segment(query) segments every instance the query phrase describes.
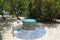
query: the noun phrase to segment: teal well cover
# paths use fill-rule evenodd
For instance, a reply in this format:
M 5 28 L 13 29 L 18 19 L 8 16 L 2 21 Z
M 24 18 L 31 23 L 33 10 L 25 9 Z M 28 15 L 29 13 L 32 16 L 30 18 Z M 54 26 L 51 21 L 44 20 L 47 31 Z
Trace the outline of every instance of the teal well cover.
M 26 19 L 22 20 L 22 22 L 36 22 L 36 20 L 34 19 Z

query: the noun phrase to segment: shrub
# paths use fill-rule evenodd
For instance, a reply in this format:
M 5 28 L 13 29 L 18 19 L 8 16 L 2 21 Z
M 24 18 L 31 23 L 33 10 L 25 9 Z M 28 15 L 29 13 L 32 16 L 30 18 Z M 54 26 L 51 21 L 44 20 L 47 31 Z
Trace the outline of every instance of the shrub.
M 34 1 L 35 4 L 32 3 L 29 4 L 29 12 L 28 16 L 27 14 L 28 18 L 32 18 L 38 20 L 36 21 L 48 22 L 53 22 L 55 18 L 56 18 L 58 13 L 56 9 L 56 7 L 57 5 L 55 0 L 54 1 L 50 0 L 52 1 L 45 0 L 47 1 L 40 0 Z M 36 2 L 37 3 L 35 3 L 35 2 Z

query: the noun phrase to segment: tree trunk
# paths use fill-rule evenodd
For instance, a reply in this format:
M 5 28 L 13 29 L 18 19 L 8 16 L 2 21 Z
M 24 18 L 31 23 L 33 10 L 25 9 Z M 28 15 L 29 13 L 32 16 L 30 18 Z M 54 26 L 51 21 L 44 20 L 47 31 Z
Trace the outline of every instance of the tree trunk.
M 17 19 L 21 20 L 20 19 L 18 15 L 18 13 L 16 13 L 15 4 L 14 5 L 13 0 L 9 0 L 11 1 L 11 5 L 13 13 L 16 15 Z
M 15 14 L 18 20 L 22 20 L 19 18 L 19 13 L 15 11 Z
M 3 14 L 2 15 L 3 20 L 5 20 L 5 18 Z

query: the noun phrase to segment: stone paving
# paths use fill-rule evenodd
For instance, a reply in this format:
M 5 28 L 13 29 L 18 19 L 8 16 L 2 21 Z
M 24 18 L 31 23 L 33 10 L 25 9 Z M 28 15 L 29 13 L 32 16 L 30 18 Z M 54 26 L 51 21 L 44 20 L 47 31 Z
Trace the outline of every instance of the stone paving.
M 43 27 L 46 31 L 45 35 L 42 36 L 42 37 L 35 39 L 23 39 L 17 38 L 12 35 L 12 30 L 11 29 L 7 30 L 3 30 L 5 31 L 3 34 L 3 38 L 2 36 L 3 40 L 60 40 L 60 24 L 59 23 L 53 24 L 47 24 L 41 23 L 37 23 L 37 26 L 39 24 L 42 29 Z M 15 23 L 20 21 L 14 21 L 10 23 L 16 22 L 13 24 L 15 26 L 19 24 Z M 22 24 L 22 22 L 19 23 Z M 22 19 L 22 18 L 21 17 L 21 19 Z M 6 29 L 6 28 L 5 27 L 5 29 Z
M 46 31 L 46 34 L 43 36 L 39 38 L 35 39 L 22 39 L 14 37 L 13 36 L 11 32 L 12 32 L 11 29 L 9 30 L 5 33 L 4 33 L 3 37 L 4 35 L 3 40 L 60 40 L 60 24 L 57 24 L 57 27 L 55 23 L 55 25 L 56 27 L 51 28 L 53 27 L 49 28 L 48 28 L 46 24 L 43 25 L 47 27 L 45 27 Z M 13 24 L 16 25 L 16 24 L 17 23 Z M 43 26 L 42 24 L 41 26 Z M 49 26 L 49 25 L 48 24 L 48 26 Z

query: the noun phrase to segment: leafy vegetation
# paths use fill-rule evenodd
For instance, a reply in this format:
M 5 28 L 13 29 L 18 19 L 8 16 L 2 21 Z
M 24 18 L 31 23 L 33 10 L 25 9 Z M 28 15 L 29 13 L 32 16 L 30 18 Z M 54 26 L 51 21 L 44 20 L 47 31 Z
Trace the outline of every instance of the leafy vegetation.
M 38 20 L 38 21 L 47 22 L 53 22 L 56 17 L 57 19 L 58 15 L 59 13 L 60 15 L 58 6 L 60 6 L 60 5 L 58 5 L 56 0 L 32 0 L 33 2 L 32 4 L 32 1 L 30 5 L 32 6 L 28 8 L 31 8 L 28 10 L 32 10 L 28 12 L 30 12 L 28 16 L 28 18 L 32 18 Z M 59 1 L 60 0 L 58 0 L 58 1 Z M 33 5 L 34 5 L 34 6 L 33 7 Z
M 22 15 L 27 17 L 28 18 L 32 18 L 37 20 L 37 21 L 50 22 L 54 21 L 55 18 L 60 18 L 60 0 L 0 0 L 0 16 L 1 14 L 3 19 L 5 18 L 3 17 L 4 13 L 3 10 L 9 12 L 10 15 L 15 15 L 17 18 L 18 20 L 20 15 L 21 16 Z

